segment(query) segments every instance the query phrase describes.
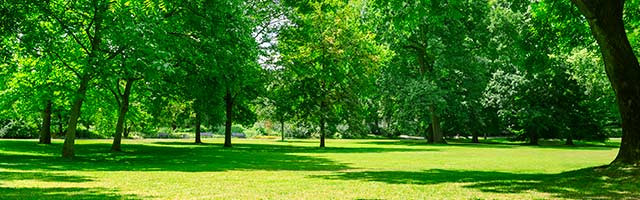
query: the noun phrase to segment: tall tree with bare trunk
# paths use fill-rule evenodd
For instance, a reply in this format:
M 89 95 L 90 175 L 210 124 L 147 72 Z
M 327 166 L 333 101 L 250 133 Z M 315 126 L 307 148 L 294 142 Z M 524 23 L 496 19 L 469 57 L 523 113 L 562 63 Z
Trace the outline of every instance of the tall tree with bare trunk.
M 640 164 L 640 66 L 631 46 L 626 34 L 623 19 L 623 11 L 625 0 L 572 0 L 587 20 L 591 28 L 592 33 L 600 47 L 601 53 L 604 61 L 607 74 L 615 93 L 622 120 L 622 142 L 617 156 L 612 164 Z

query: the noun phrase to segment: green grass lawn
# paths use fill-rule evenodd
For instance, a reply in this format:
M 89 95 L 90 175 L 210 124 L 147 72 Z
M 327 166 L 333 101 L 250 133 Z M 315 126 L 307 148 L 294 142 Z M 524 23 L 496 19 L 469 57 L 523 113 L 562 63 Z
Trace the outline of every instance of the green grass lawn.
M 270 140 L 250 140 L 234 139 L 234 147 L 230 149 L 221 148 L 222 139 L 207 139 L 204 145 L 193 145 L 191 140 L 124 140 L 123 153 L 109 153 L 110 140 L 78 140 L 76 146 L 76 159 L 70 162 L 59 158 L 62 140 L 55 140 L 53 145 L 40 145 L 34 140 L 0 140 L 0 199 L 255 199 L 547 199 L 640 198 L 640 174 L 636 171 L 611 170 L 595 167 L 607 164 L 615 157 L 618 148 L 614 145 L 567 147 L 560 145 L 529 146 L 510 144 L 482 144 L 452 143 L 448 145 L 425 145 L 423 141 L 387 140 L 328 140 L 326 149 L 318 149 L 316 140 L 296 140 L 285 142 Z

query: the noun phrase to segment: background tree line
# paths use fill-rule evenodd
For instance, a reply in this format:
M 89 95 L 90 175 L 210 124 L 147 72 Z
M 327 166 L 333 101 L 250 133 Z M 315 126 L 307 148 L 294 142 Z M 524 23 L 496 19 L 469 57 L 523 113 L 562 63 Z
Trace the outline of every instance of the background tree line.
M 402 135 L 421 136 L 431 143 L 446 143 L 446 138 L 461 136 L 478 143 L 482 136 L 506 136 L 536 145 L 540 139 L 563 139 L 570 145 L 575 140 L 600 140 L 623 136 L 623 145 L 637 161 L 640 145 L 637 126 L 637 56 L 640 44 L 640 6 L 637 1 L 579 1 L 431 0 L 412 1 L 342 0 L 299 1 L 241 0 L 152 0 L 20 1 L 6 0 L 0 5 L 1 25 L 0 112 L 0 138 L 40 138 L 41 143 L 50 143 L 51 138 L 65 138 L 63 157 L 74 157 L 73 143 L 76 137 L 113 138 L 112 150 L 120 152 L 123 137 L 153 137 L 162 132 L 191 131 L 196 143 L 201 143 L 201 131 L 224 133 L 226 147 L 231 147 L 232 132 L 240 132 L 240 125 L 267 134 L 320 138 L 320 146 L 325 146 L 324 138 L 398 137 Z

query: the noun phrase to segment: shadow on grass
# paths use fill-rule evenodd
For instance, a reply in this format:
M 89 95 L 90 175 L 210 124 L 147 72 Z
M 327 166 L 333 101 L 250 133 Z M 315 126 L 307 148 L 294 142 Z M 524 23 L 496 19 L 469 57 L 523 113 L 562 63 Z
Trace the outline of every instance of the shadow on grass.
M 272 144 L 243 144 L 234 144 L 233 148 L 225 149 L 229 151 L 245 152 L 249 153 L 258 152 L 285 153 L 371 153 L 394 152 L 405 152 L 428 151 L 438 151 L 438 149 L 426 149 L 404 148 L 383 148 L 361 147 L 328 147 L 320 148 L 316 146 L 298 146 L 286 145 L 286 143 Z M 207 146 L 222 147 L 222 144 L 213 144 L 209 143 L 201 144 L 195 144 L 191 142 L 155 142 L 151 144 L 175 146 L 176 147 L 200 147 Z
M 523 142 L 521 143 L 511 143 L 495 141 L 482 141 L 482 139 L 480 143 L 473 143 L 469 140 L 461 139 L 454 140 L 449 140 L 449 144 L 429 144 L 424 140 L 380 140 L 360 142 L 358 143 L 365 144 L 388 145 L 422 146 L 454 146 L 461 147 L 484 148 L 509 148 L 524 147 L 547 148 L 559 149 L 574 150 L 604 150 L 615 149 L 619 148 L 619 144 L 613 143 L 579 143 L 575 145 L 571 146 L 566 145 L 561 141 L 541 141 L 539 145 L 530 145 Z
M 114 153 L 109 151 L 110 143 L 84 144 L 76 144 L 76 158 L 70 161 L 59 158 L 59 152 L 62 145 L 58 143 L 45 146 L 36 144 L 32 141 L 10 140 L 0 140 L 0 150 L 6 153 L 0 153 L 0 169 L 31 170 L 60 170 L 123 171 L 179 171 L 190 172 L 240 170 L 258 170 L 325 171 L 333 171 L 351 169 L 345 164 L 335 162 L 317 155 L 299 155 L 306 153 L 352 153 L 402 151 L 429 151 L 429 150 L 394 148 L 345 148 L 333 147 L 322 149 L 315 147 L 310 147 L 269 144 L 237 144 L 232 148 L 224 148 L 218 144 L 211 144 L 197 145 L 185 142 L 160 142 L 145 144 L 128 144 L 124 146 L 125 152 Z
M 555 174 L 524 174 L 500 172 L 451 170 L 437 169 L 417 172 L 401 171 L 376 171 L 354 172 L 340 172 L 332 175 L 318 176 L 311 176 L 315 178 L 322 178 L 332 180 L 354 180 L 384 182 L 391 184 L 402 184 L 427 185 L 445 183 L 467 183 L 462 187 L 477 189 L 483 192 L 502 193 L 523 193 L 534 191 L 552 194 L 555 198 L 586 199 L 640 199 L 640 169 L 628 170 L 597 168 L 587 168 L 579 170 Z
M 18 200 L 27 199 L 38 199 L 57 200 L 80 199 L 87 199 L 91 200 L 93 199 L 100 200 L 107 199 L 105 200 L 116 199 L 144 199 L 135 195 L 122 195 L 117 193 L 117 191 L 110 191 L 109 189 L 101 188 L 79 188 L 75 187 L 71 188 L 20 188 L 0 187 L 0 198 L 4 200 L 9 200 L 14 199 Z
M 0 174 L 0 180 L 4 181 L 23 180 L 35 180 L 49 182 L 70 182 L 74 183 L 87 182 L 94 181 L 91 178 L 82 176 L 73 176 L 57 173 L 33 172 L 10 172 L 2 171 Z
M 104 188 L 62 187 L 64 188 L 46 188 L 24 187 L 8 187 L 0 185 L 0 199 L 52 199 L 54 200 L 59 199 L 63 200 L 70 199 L 143 199 L 135 195 L 126 195 L 118 194 L 118 191 Z M 53 182 L 81 183 L 94 181 L 92 179 L 83 176 L 67 175 L 60 173 L 36 172 L 14 172 L 2 171 L 0 174 L 0 183 L 6 181 L 34 180 L 38 181 Z

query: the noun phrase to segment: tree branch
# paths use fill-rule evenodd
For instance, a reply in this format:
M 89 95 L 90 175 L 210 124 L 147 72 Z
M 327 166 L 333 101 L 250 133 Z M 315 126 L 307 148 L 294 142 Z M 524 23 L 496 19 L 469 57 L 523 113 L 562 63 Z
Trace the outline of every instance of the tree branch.
M 114 88 L 109 88 L 109 91 L 114 95 L 114 99 L 115 98 L 117 103 L 119 107 L 121 106 L 120 97 L 113 89 Z M 118 87 L 119 89 L 119 86 Z
M 50 53 L 54 54 L 58 59 L 58 60 L 62 62 L 64 66 L 70 70 L 79 78 L 81 77 L 80 73 L 76 70 L 71 67 L 71 66 L 67 64 L 59 54 L 55 52 L 51 52 L 50 50 Z
M 81 47 L 85 52 L 85 53 L 89 54 L 90 52 L 88 49 L 78 37 L 73 33 L 62 19 L 57 16 L 51 11 L 49 9 L 41 8 L 48 14 L 53 18 L 60 24 L 67 34 L 71 35 L 72 37 L 78 45 L 82 46 Z

